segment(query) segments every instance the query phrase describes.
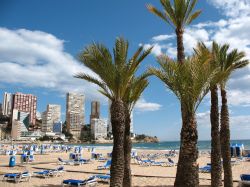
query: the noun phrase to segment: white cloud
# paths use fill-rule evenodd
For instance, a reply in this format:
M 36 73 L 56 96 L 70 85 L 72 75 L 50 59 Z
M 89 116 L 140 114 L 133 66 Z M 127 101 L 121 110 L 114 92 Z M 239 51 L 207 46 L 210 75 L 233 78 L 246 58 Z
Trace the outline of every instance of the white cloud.
M 154 36 L 152 39 L 152 41 L 156 42 L 163 41 L 174 38 L 176 36 L 173 34 L 169 35 L 162 35 Z
M 0 28 L 0 69 L 0 82 L 14 85 L 18 85 L 28 87 L 39 87 L 54 91 L 58 91 L 64 93 L 71 91 L 82 92 L 88 97 L 100 98 L 101 97 L 94 85 L 72 77 L 78 72 L 85 72 L 95 76 L 92 72 L 74 59 L 71 55 L 64 51 L 64 41 L 57 38 L 54 35 L 40 31 L 32 31 L 24 29 L 12 30 L 4 28 Z
M 248 0 L 208 0 L 206 1 L 210 3 L 220 10 L 222 10 L 225 15 L 228 16 L 233 17 L 237 17 L 243 15 L 245 16 L 250 14 L 250 1 Z
M 246 129 L 250 130 L 250 115 L 243 115 L 233 116 L 231 113 L 230 115 L 230 124 L 231 130 L 236 129 Z M 205 111 L 207 112 L 198 113 L 196 114 L 197 120 L 197 124 L 200 126 L 211 126 L 210 119 L 210 111 Z
M 150 111 L 154 111 L 161 110 L 159 109 L 163 106 L 159 105 L 161 104 L 148 102 L 144 99 L 143 98 L 139 99 L 135 106 L 135 110 L 139 112 Z
M 211 46 L 213 40 L 221 44 L 229 43 L 230 47 L 230 50 L 236 48 L 240 51 L 244 51 L 248 59 L 250 59 L 250 37 L 249 33 L 250 27 L 250 0 L 211 0 L 207 1 L 220 10 L 222 10 L 226 18 L 215 21 L 208 21 L 199 23 L 195 25 L 192 25 L 186 28 L 184 34 L 184 45 L 186 54 L 188 55 L 192 54 L 193 50 L 199 40 L 203 42 L 208 46 Z M 248 106 L 250 105 L 250 99 L 248 96 L 250 93 L 250 64 L 249 66 L 232 74 L 228 83 L 229 104 L 235 106 L 239 105 Z M 163 42 L 152 39 L 155 38 L 165 36 L 170 36 L 174 35 L 174 33 L 166 35 L 162 34 L 151 38 L 152 43 L 146 45 L 153 45 L 158 46 L 153 54 L 158 55 L 162 53 L 165 53 L 171 57 L 176 59 L 176 38 L 170 38 L 168 42 Z

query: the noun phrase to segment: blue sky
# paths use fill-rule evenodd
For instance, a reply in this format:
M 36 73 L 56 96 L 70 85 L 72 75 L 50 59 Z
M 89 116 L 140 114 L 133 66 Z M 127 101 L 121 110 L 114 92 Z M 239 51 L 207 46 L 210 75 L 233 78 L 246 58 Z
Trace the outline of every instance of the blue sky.
M 72 77 L 77 72 L 91 72 L 78 62 L 76 57 L 83 48 L 94 41 L 103 43 L 111 49 L 117 36 L 122 36 L 130 41 L 130 55 L 141 45 L 146 47 L 154 45 L 153 53 L 144 62 L 140 71 L 144 70 L 149 66 L 156 65 L 154 56 L 165 53 L 172 57 L 176 57 L 176 39 L 172 29 L 165 23 L 147 11 L 145 4 L 150 3 L 161 8 L 159 1 L 151 0 L 128 0 L 124 1 L 110 0 L 103 1 L 91 0 L 77 0 L 73 1 L 65 0 L 45 0 L 41 1 L 25 0 L 1 0 L 0 7 L 0 96 L 5 92 L 16 92 L 31 93 L 38 96 L 38 111 L 43 112 L 48 104 L 62 104 L 63 119 L 65 114 L 65 98 L 66 92 L 71 91 L 83 92 L 86 96 L 85 112 L 87 124 L 89 122 L 90 100 L 97 99 L 101 101 L 101 116 L 107 119 L 107 100 L 96 91 L 96 87 L 90 84 Z M 238 48 L 246 52 L 249 59 L 250 55 L 250 38 L 249 34 L 250 26 L 250 2 L 246 0 L 200 0 L 196 9 L 202 9 L 202 15 L 187 28 L 184 37 L 184 44 L 187 55 L 192 54 L 192 49 L 199 40 L 210 46 L 212 39 L 222 43 L 228 42 L 232 48 Z M 179 103 L 173 94 L 156 78 L 150 78 L 150 84 L 139 101 L 134 112 L 134 128 L 136 133 L 144 133 L 157 136 L 162 140 L 179 140 L 179 134 L 181 125 Z M 231 120 L 232 139 L 249 139 L 250 129 L 250 90 L 249 86 L 250 78 L 249 66 L 239 72 L 234 73 L 228 84 Z M 209 110 L 209 94 L 201 105 L 197 114 L 199 133 L 199 140 L 210 139 Z

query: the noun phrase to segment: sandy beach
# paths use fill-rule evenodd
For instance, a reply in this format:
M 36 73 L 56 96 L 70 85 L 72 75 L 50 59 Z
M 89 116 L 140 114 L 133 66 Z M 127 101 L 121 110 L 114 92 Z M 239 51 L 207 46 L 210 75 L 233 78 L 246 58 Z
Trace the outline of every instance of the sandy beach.
M 95 159 L 91 164 L 75 165 L 64 165 L 65 171 L 60 177 L 40 178 L 33 176 L 29 182 L 21 182 L 17 184 L 10 182 L 6 182 L 0 181 L 0 186 L 7 187 L 26 187 L 30 186 L 35 187 L 57 187 L 61 186 L 61 182 L 65 179 L 79 179 L 83 180 L 95 174 L 100 173 L 104 174 L 109 172 L 109 170 L 97 170 L 97 166 L 100 166 L 104 164 L 104 162 L 100 162 Z M 148 187 L 173 186 L 175 178 L 176 170 L 176 166 L 172 167 L 152 166 L 143 166 L 139 165 L 132 160 L 132 170 L 133 178 L 132 180 L 133 186 L 146 186 Z M 62 152 L 64 153 L 47 153 L 43 155 L 35 155 L 35 161 L 31 163 L 27 164 L 21 164 L 20 155 L 16 155 L 16 167 L 8 167 L 9 159 L 9 155 L 0 155 L 0 167 L 1 179 L 4 173 L 17 172 L 27 170 L 30 172 L 40 171 L 43 169 L 54 169 L 58 167 L 58 156 L 66 160 L 69 158 L 69 153 Z M 250 162 L 241 162 L 237 165 L 233 166 L 233 180 L 238 181 L 241 174 L 246 173 L 250 173 Z M 210 173 L 200 173 L 200 186 L 210 186 Z M 198 160 L 200 167 L 205 165 L 210 162 L 210 158 L 208 154 L 201 154 Z M 137 150 L 138 155 L 152 153 L 167 153 L 162 151 L 156 151 Z M 83 158 L 91 158 L 91 153 L 86 149 L 84 149 L 83 154 Z M 106 156 L 111 150 L 96 150 L 96 153 L 101 153 Z M 98 183 L 97 187 L 98 186 L 108 186 L 108 184 L 103 183 Z M 172 158 L 176 163 L 178 160 L 178 156 Z M 163 158 L 156 161 L 166 161 L 166 158 Z M 235 182 L 233 186 L 237 186 L 237 182 Z

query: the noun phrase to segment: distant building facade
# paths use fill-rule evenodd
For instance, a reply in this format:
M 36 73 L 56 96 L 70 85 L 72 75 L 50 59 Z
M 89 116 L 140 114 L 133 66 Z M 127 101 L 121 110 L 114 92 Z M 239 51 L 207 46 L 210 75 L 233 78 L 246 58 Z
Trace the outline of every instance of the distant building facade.
M 84 123 L 84 106 L 85 102 L 84 100 L 85 98 L 83 94 L 73 93 L 67 93 L 66 102 L 66 119 L 67 125 L 66 123 L 67 131 L 70 132 L 75 138 L 79 139 L 81 134 L 81 128 L 83 127 Z
M 99 119 L 100 117 L 100 102 L 98 101 L 92 101 L 91 104 L 91 109 L 90 122 L 91 124 L 91 120 L 95 118 L 95 119 Z
M 3 115 L 3 110 L 2 106 L 3 106 L 1 102 L 0 105 L 0 116 Z
M 3 98 L 2 110 L 2 114 L 6 116 L 11 116 L 12 110 L 12 94 L 10 93 L 5 92 Z
M 47 105 L 47 109 L 46 111 L 42 113 L 42 132 L 53 132 L 53 128 L 54 124 L 60 122 L 61 118 L 61 106 L 59 105 L 49 104 Z
M 53 128 L 53 132 L 56 133 L 61 134 L 62 132 L 62 122 L 56 122 L 58 123 L 54 123 Z
M 32 130 L 33 132 L 36 121 L 36 117 L 37 101 L 37 97 L 31 94 L 30 94 L 17 93 L 13 94 L 13 100 L 12 107 L 13 105 L 13 110 L 16 109 L 16 110 L 29 113 L 29 125 L 28 130 Z
M 91 121 L 91 135 L 94 140 L 100 139 L 104 139 L 107 138 L 107 120 L 102 119 L 98 119 L 94 118 Z
M 12 119 L 12 126 L 11 135 L 13 139 L 17 139 L 19 138 L 28 132 L 29 126 L 30 114 L 27 112 L 23 112 L 15 109 L 13 110 Z

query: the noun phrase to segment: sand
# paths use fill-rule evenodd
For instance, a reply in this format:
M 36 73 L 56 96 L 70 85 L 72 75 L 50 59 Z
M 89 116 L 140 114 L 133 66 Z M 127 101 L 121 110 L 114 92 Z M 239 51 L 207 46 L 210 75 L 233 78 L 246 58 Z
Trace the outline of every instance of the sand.
M 100 166 L 104 164 L 104 162 L 99 162 L 95 160 L 90 164 L 85 164 L 76 166 L 66 165 L 64 166 L 66 171 L 62 176 L 58 177 L 52 177 L 44 179 L 45 178 L 32 177 L 29 182 L 21 182 L 17 184 L 10 182 L 6 182 L 0 181 L 0 187 L 40 187 L 57 187 L 61 186 L 61 182 L 65 179 L 79 179 L 83 180 L 96 173 L 108 173 L 108 170 L 97 170 L 97 166 Z M 175 178 L 176 170 L 176 166 L 172 167 L 152 166 L 141 166 L 137 164 L 132 160 L 132 165 L 131 163 L 133 177 L 132 182 L 133 186 L 138 186 L 157 187 L 164 186 L 168 187 L 173 186 Z M 35 161 L 30 164 L 24 164 L 20 165 L 20 155 L 16 155 L 16 160 L 17 166 L 13 167 L 8 167 L 9 160 L 9 156 L 5 155 L 0 155 L 0 171 L 1 175 L 0 178 L 2 178 L 4 173 L 14 172 L 18 172 L 26 170 L 31 171 L 29 172 L 39 171 L 43 169 L 54 169 L 58 167 L 57 157 L 60 157 L 64 159 L 68 159 L 69 153 L 62 152 L 64 153 L 47 153 L 44 155 L 35 155 Z M 240 174 L 246 173 L 250 173 L 250 162 L 240 162 L 240 164 L 233 166 L 233 180 L 240 180 Z M 200 173 L 200 186 L 210 186 L 210 177 L 211 177 L 209 173 Z M 198 162 L 200 167 L 205 165 L 210 162 L 210 158 L 208 154 L 203 154 L 199 156 Z M 139 155 L 143 153 L 156 153 L 161 151 L 153 151 L 137 150 Z M 83 158 L 90 158 L 91 153 L 84 149 Z M 111 151 L 107 150 L 96 150 L 96 152 L 101 153 L 105 155 Z M 104 183 L 99 185 L 99 182 L 97 186 L 110 186 Z M 177 162 L 178 157 L 174 157 L 173 160 Z M 166 161 L 166 159 L 159 159 L 156 161 Z M 235 181 L 234 186 L 236 187 L 238 183 Z

